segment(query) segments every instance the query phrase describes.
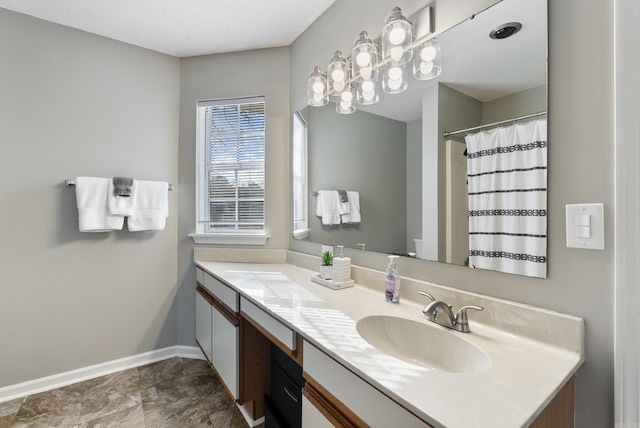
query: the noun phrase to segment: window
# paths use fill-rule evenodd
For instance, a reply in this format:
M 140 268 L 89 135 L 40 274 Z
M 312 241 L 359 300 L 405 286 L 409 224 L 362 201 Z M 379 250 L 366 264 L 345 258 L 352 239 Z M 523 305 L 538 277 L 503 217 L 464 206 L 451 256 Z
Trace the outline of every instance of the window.
M 307 127 L 305 121 L 299 113 L 295 113 L 293 119 L 292 152 L 292 188 L 293 210 L 293 235 L 295 239 L 303 239 L 309 235 L 308 216 L 308 187 L 307 164 Z
M 198 102 L 197 111 L 197 194 L 196 233 L 191 235 L 198 243 L 227 243 L 264 244 L 267 237 L 265 233 L 265 103 L 263 97 L 202 101 Z M 220 239 L 211 239 L 216 236 Z

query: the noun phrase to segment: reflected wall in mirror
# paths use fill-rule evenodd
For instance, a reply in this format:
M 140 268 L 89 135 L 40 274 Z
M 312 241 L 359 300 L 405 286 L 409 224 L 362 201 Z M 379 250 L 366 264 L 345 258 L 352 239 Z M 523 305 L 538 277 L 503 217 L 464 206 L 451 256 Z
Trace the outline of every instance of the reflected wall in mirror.
M 379 103 L 369 106 L 357 105 L 358 111 L 349 115 L 337 114 L 333 103 L 320 107 L 307 107 L 296 113 L 306 126 L 308 170 L 305 203 L 308 207 L 307 224 L 294 226 L 294 237 L 330 245 L 344 245 L 348 248 L 363 248 L 373 251 L 407 255 L 414 252 L 422 259 L 465 265 L 469 259 L 469 237 L 467 171 L 465 131 L 443 138 L 442 134 L 547 111 L 547 0 L 503 0 L 449 30 L 436 35 L 441 45 L 443 72 L 438 78 L 430 81 L 410 80 L 408 91 L 395 95 L 382 94 Z M 317 214 L 316 190 L 333 190 L 359 191 L 361 222 L 354 224 L 325 225 Z M 510 38 L 498 40 L 489 37 L 490 31 L 507 22 L 520 22 L 523 28 Z

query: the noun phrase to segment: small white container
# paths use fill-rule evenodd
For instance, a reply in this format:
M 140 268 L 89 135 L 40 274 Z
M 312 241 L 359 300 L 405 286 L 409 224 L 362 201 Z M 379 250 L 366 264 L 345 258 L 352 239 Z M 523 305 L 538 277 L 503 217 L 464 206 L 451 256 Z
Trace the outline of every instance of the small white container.
M 351 279 L 351 259 L 346 257 L 338 257 L 333 259 L 333 278 L 338 282 L 342 282 L 347 281 Z

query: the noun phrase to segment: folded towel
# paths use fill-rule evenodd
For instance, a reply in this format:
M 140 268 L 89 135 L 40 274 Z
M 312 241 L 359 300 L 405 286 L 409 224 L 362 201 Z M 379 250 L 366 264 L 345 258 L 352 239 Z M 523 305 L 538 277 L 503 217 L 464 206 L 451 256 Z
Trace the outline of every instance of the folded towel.
M 136 201 L 135 194 L 136 194 L 137 180 L 130 179 L 132 180 L 131 186 L 127 186 L 131 196 L 118 196 L 118 186 L 123 190 L 123 186 L 116 184 L 119 177 L 115 177 L 109 181 L 109 189 L 107 199 L 108 207 L 110 215 L 130 216 L 133 214 Z
M 349 214 L 350 210 L 350 205 L 348 201 L 347 191 L 343 190 L 337 190 L 338 196 L 338 211 L 341 216 L 347 214 Z M 344 198 L 343 196 L 344 193 Z
M 340 224 L 339 199 L 338 192 L 334 190 L 318 190 L 317 200 L 316 215 L 322 218 L 322 224 L 327 225 L 335 225 Z
M 133 178 L 125 177 L 113 177 L 113 184 L 114 190 L 113 194 L 117 197 L 132 197 Z
M 352 224 L 361 222 L 359 195 L 358 191 L 347 191 L 348 199 L 347 203 L 349 207 L 347 213 L 341 215 L 341 219 L 342 223 L 347 223 Z
M 112 215 L 109 213 L 107 200 L 109 191 L 109 184 L 110 180 L 106 178 L 90 177 L 77 177 L 75 180 L 75 187 L 79 221 L 79 230 L 82 232 L 103 232 L 122 229 L 124 222 L 124 216 Z
M 127 223 L 129 231 L 155 231 L 164 229 L 168 215 L 168 182 L 150 181 L 134 180 L 134 197 L 135 201 L 132 215 L 128 217 Z

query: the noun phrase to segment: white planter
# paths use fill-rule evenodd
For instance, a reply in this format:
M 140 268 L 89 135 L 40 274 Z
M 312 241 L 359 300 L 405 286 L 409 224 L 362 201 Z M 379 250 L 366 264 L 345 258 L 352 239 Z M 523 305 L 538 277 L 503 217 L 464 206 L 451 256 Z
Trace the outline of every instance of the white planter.
M 333 266 L 327 266 L 321 265 L 320 268 L 320 277 L 324 279 L 332 279 L 333 273 Z

